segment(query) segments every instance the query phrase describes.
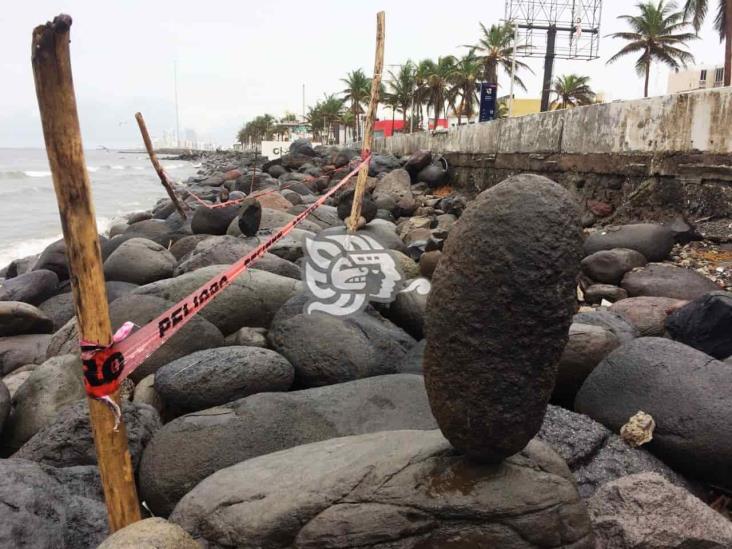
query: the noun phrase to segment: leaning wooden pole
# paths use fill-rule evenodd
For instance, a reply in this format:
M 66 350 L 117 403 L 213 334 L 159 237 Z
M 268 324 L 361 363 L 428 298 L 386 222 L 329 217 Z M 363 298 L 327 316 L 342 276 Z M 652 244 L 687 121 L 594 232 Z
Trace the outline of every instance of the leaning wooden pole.
M 152 164 L 159 177 L 162 184 L 173 203 L 176 209 L 183 219 L 187 218 L 185 211 L 174 191 L 163 168 L 158 159 L 153 147 L 151 139 L 142 115 L 139 111 L 135 115 L 144 143 Z
M 81 339 L 105 346 L 111 344 L 112 336 L 94 208 L 91 198 L 90 183 L 84 156 L 71 70 L 69 46 L 69 32 L 72 18 L 67 15 L 59 15 L 53 21 L 34 28 L 32 40 L 32 64 L 45 142 L 60 214 L 69 265 L 78 328 Z M 88 403 L 99 468 L 105 496 L 111 530 L 115 531 L 141 518 L 124 423 L 115 431 L 115 415 L 103 402 L 89 398 Z M 118 391 L 111 397 L 118 401 Z
M 362 147 L 362 154 L 364 158 L 371 153 L 373 138 L 373 130 L 376 113 L 378 106 L 384 60 L 385 26 L 385 14 L 382 10 L 377 16 L 376 52 L 370 99 L 366 117 Z M 357 230 L 361 215 L 362 203 L 368 176 L 369 167 L 366 163 L 359 171 L 355 188 L 351 214 L 348 220 L 348 229 L 352 232 Z

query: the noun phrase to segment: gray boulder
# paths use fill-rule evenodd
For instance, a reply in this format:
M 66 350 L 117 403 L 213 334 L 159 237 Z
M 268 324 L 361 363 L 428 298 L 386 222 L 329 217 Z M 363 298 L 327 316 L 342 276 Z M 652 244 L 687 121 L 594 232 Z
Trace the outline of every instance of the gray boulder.
M 417 182 L 425 183 L 432 188 L 438 187 L 444 185 L 448 182 L 448 173 L 441 164 L 433 163 L 420 170 L 416 177 Z
M 673 311 L 685 305 L 687 301 L 663 297 L 635 297 L 622 300 L 613 304 L 608 311 L 621 315 L 635 326 L 641 336 L 662 336 L 666 333 L 665 326 L 666 320 Z
M 551 446 L 567 463 L 575 478 L 580 496 L 585 499 L 591 497 L 599 487 L 606 483 L 631 474 L 649 472 L 660 474 L 674 484 L 685 489 L 692 489 L 691 484 L 646 450 L 642 448 L 633 448 L 602 425 L 585 415 L 572 412 L 564 408 L 549 405 L 543 423 L 536 438 Z
M 53 321 L 39 309 L 30 304 L 16 301 L 0 301 L 0 337 L 12 336 L 26 334 L 43 334 L 53 332 Z
M 214 265 L 229 265 L 234 263 L 251 252 L 262 243 L 262 239 L 254 238 L 244 239 L 226 235 L 213 236 L 203 241 L 199 242 L 186 258 L 179 263 L 175 270 L 175 277 L 200 268 Z M 300 269 L 293 263 L 270 253 L 267 253 L 256 261 L 255 265 L 257 269 L 299 280 L 301 276 Z
M 158 517 L 153 517 L 142 520 L 129 525 L 117 531 L 102 542 L 97 549 L 200 549 L 200 545 L 184 530 L 179 526 Z
M 646 223 L 606 227 L 589 235 L 585 241 L 584 246 L 585 255 L 588 256 L 601 250 L 610 250 L 616 248 L 622 248 L 634 250 L 640 253 L 649 261 L 662 261 L 668 257 L 675 243 L 673 230 L 661 225 Z
M 414 200 L 411 188 L 411 183 L 409 173 L 403 169 L 398 169 L 390 172 L 377 182 L 373 193 L 374 199 L 385 195 L 390 197 L 398 204 L 402 199 Z
M 590 516 L 599 547 L 623 549 L 726 549 L 732 546 L 732 523 L 685 490 L 671 484 L 659 474 L 643 473 L 628 476 L 609 483 L 600 488 L 588 502 Z
M 58 276 L 53 272 L 49 270 L 36 270 L 18 276 L 11 279 L 6 279 L 0 282 L 0 301 L 15 301 L 38 305 L 52 295 L 56 291 L 59 281 Z
M 664 297 L 686 300 L 696 299 L 710 292 L 717 291 L 721 289 L 714 281 L 693 270 L 666 264 L 652 263 L 643 268 L 632 271 L 625 275 L 621 283 L 622 288 L 626 290 L 631 297 L 645 296 Z
M 33 334 L 31 335 L 23 335 L 0 338 L 0 374 L 4 376 L 25 365 L 30 364 L 40 364 L 46 359 L 47 349 L 52 339 L 52 335 L 40 334 Z
M 610 330 L 602 327 L 582 324 L 572 323 L 569 330 L 569 340 L 560 358 L 556 381 L 551 400 L 571 409 L 575 397 L 585 379 L 606 355 L 621 344 L 616 337 Z
M 54 422 L 63 408 L 76 402 L 85 396 L 80 359 L 73 355 L 65 355 L 49 359 L 35 369 L 13 397 L 14 406 L 3 432 L 3 446 L 16 451 L 40 430 Z
M 582 271 L 595 282 L 606 284 L 618 285 L 625 274 L 635 268 L 642 267 L 646 265 L 648 261 L 640 252 L 630 249 L 624 248 L 617 248 L 608 250 L 600 250 L 584 258 L 581 263 Z
M 155 375 L 155 390 L 170 407 L 183 413 L 195 411 L 219 405 L 257 393 L 266 392 L 287 391 L 292 384 L 294 377 L 294 368 L 284 357 L 273 351 L 256 347 L 234 347 L 230 346 L 196 352 L 169 363 L 158 370 Z
M 343 222 L 339 219 L 336 206 L 322 205 L 315 209 L 308 217 L 309 220 L 323 228 L 342 226 Z M 304 204 L 302 205 L 298 205 L 288 210 L 288 213 L 295 215 L 299 214 L 309 206 Z
M 638 329 L 622 315 L 615 311 L 599 309 L 575 314 L 573 318 L 573 323 L 578 323 L 582 324 L 602 327 L 611 331 L 616 337 L 619 343 L 623 344 L 640 336 Z
M 519 548 L 564 547 L 591 549 L 594 545 L 588 516 L 564 462 L 544 444 L 533 441 L 520 453 L 490 468 L 469 461 L 454 450 L 438 431 L 393 431 L 323 441 L 248 460 L 218 472 L 201 482 L 178 504 L 170 518 L 202 542 L 217 544 L 224 538 L 229 545 L 241 547 L 381 548 L 402 549 L 421 547 Z
M 268 348 L 269 346 L 267 339 L 267 330 L 263 328 L 255 328 L 243 327 L 226 337 L 225 344 L 232 346 L 240 346 L 253 347 Z
M 150 240 L 142 238 L 132 238 L 122 243 L 104 262 L 104 275 L 107 280 L 116 280 L 140 285 L 171 277 L 176 264 L 176 259 L 166 248 Z
M 432 429 L 436 426 L 430 411 L 421 376 L 404 374 L 376 377 L 330 386 L 287 393 L 259 393 L 231 403 L 180 417 L 162 427 L 144 451 L 139 474 L 140 495 L 156 514 L 167 515 L 179 500 L 204 478 L 219 470 L 253 457 L 316 441 L 354 434 L 399 429 Z
M 197 316 L 207 320 L 219 328 L 224 335 L 230 334 L 242 327 L 268 327 L 278 309 L 303 286 L 300 281 L 256 269 L 249 269 L 233 281 L 201 310 Z M 135 295 L 153 296 L 174 302 L 178 302 L 227 269 L 223 264 L 206 267 L 169 279 L 142 286 L 134 291 Z
M 209 208 L 202 206 L 197 207 L 191 219 L 191 229 L 194 234 L 222 235 L 227 233 L 227 230 L 230 224 L 237 219 L 239 209 L 238 204 L 219 208 Z
M 81 465 L 97 465 L 97 458 L 89 418 L 88 402 L 84 399 L 63 408 L 52 422 L 41 429 L 16 452 L 13 457 L 35 461 L 56 467 L 67 467 Z M 148 405 L 125 401 L 121 405 L 133 467 L 137 468 L 143 449 L 162 424 L 156 410 Z
M 53 320 L 53 330 L 57 331 L 63 327 L 75 314 L 73 296 L 71 292 L 67 292 L 50 297 L 37 307 Z M 116 299 L 131 292 L 137 285 L 126 282 L 118 281 L 107 281 L 105 284 L 108 304 L 112 302 Z
M 6 420 L 10 414 L 11 406 L 11 395 L 7 387 L 4 382 L 0 381 L 0 435 L 2 434 L 4 425 Z
M 423 370 L 422 366 L 425 348 L 427 342 L 423 339 L 414 345 L 407 353 L 397 364 L 396 369 L 396 373 L 414 374 L 423 375 Z
M 575 404 L 576 410 L 589 416 L 616 432 L 640 409 L 654 417 L 656 425 L 652 440 L 646 447 L 677 470 L 691 477 L 710 481 L 728 487 L 732 487 L 732 401 L 724 396 L 732 394 L 732 368 L 690 347 L 664 338 L 639 338 L 613 351 L 593 370 L 578 393 Z
M 424 339 L 424 317 L 428 296 L 415 291 L 398 293 L 393 301 L 384 312 L 385 316 L 417 340 Z M 406 285 L 413 281 L 406 281 Z
M 544 177 L 524 174 L 510 178 L 482 193 L 465 210 L 445 243 L 444 254 L 434 273 L 426 314 L 426 348 L 424 360 L 425 380 L 432 410 L 444 434 L 457 449 L 479 461 L 496 462 L 522 449 L 539 429 L 555 382 L 558 362 L 568 338 L 568 331 L 576 305 L 576 283 L 581 255 L 580 209 L 567 190 Z
M 722 359 L 732 356 L 732 293 L 719 291 L 707 294 L 674 311 L 666 318 L 666 328 L 673 339 L 702 351 L 715 358 Z
M 338 383 L 368 377 L 396 373 L 395 367 L 415 342 L 408 334 L 374 311 L 358 313 L 347 317 L 339 317 L 319 312 L 308 314 L 301 312 L 307 297 L 299 295 L 288 302 L 274 320 L 268 334 L 271 346 L 291 362 L 295 369 L 295 379 L 298 387 L 313 387 Z
M 69 473 L 57 475 L 58 470 L 33 462 L 20 459 L 1 459 L 0 464 L 0 547 L 44 549 L 94 549 L 108 534 L 107 513 L 103 502 L 76 491 L 77 482 L 63 482 L 70 477 Z
M 594 284 L 584 289 L 584 299 L 586 303 L 593 305 L 600 305 L 603 301 L 607 301 L 611 303 L 619 301 L 628 298 L 628 293 L 622 288 L 608 284 Z

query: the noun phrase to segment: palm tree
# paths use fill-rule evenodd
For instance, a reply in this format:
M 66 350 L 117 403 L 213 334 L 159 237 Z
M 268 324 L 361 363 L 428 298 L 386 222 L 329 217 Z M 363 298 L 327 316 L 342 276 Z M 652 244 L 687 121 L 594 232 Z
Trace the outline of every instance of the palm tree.
M 578 106 L 589 105 L 595 102 L 596 96 L 595 92 L 590 88 L 588 76 L 581 76 L 574 74 L 569 74 L 556 77 L 551 92 L 556 95 L 556 99 L 552 101 L 550 107 L 557 110 L 571 108 Z
M 393 103 L 396 108 L 402 112 L 405 133 L 406 132 L 407 112 L 413 102 L 416 88 L 416 67 L 409 59 L 405 64 L 401 66 L 397 74 L 389 71 L 390 81 L 388 82 L 389 90 L 389 96 L 393 99 Z
M 715 17 L 714 26 L 718 32 L 721 40 L 725 41 L 724 86 L 730 86 L 732 77 L 732 3 L 725 0 L 718 0 L 717 8 L 717 12 Z M 708 0 L 686 0 L 684 11 L 684 18 L 692 17 L 692 24 L 697 33 L 699 31 L 708 11 L 709 4 Z
M 421 126 L 424 118 L 423 113 L 423 107 L 427 106 L 427 118 L 429 118 L 429 106 L 427 103 L 427 80 L 429 75 L 434 72 L 435 63 L 429 59 L 424 59 L 416 66 L 415 73 L 415 88 L 413 100 L 413 117 L 415 117 L 419 126 Z
M 450 79 L 450 82 L 452 86 L 448 93 L 448 100 L 458 116 L 458 125 L 461 125 L 461 120 L 464 115 L 469 119 L 473 114 L 478 101 L 477 90 L 477 84 L 479 80 L 481 69 L 481 64 L 479 60 L 472 51 L 465 56 L 458 60 Z
M 470 48 L 471 53 L 476 53 L 483 69 L 482 80 L 489 84 L 498 84 L 498 67 L 502 68 L 506 73 L 511 74 L 514 48 L 514 27 L 508 22 L 501 25 L 492 25 L 489 30 L 480 22 L 482 35 L 477 44 L 463 46 Z M 533 73 L 528 65 L 516 59 L 516 74 L 521 70 L 527 70 Z M 514 81 L 521 89 L 527 90 L 523 82 L 515 73 Z M 517 54 L 530 49 L 529 45 L 516 45 Z
M 418 93 L 418 95 L 428 107 L 428 113 L 431 106 L 435 121 L 435 130 L 441 113 L 444 112 L 448 98 L 449 84 L 455 70 L 456 64 L 456 59 L 452 56 L 438 57 L 437 62 L 428 61 L 424 61 L 419 65 L 423 72 L 423 83 Z
M 370 97 L 371 87 L 371 79 L 366 76 L 362 69 L 357 69 L 347 74 L 347 77 L 341 80 L 346 85 L 346 89 L 342 90 L 343 99 L 350 102 L 350 109 L 356 117 L 356 127 L 357 139 L 360 139 L 360 132 L 359 115 L 364 112 L 363 105 L 367 102 Z
M 677 11 L 675 2 L 666 3 L 661 0 L 656 3 L 650 1 L 637 4 L 640 15 L 622 15 L 617 18 L 627 21 L 631 28 L 630 32 L 612 33 L 610 37 L 623 39 L 630 42 L 607 61 L 608 65 L 627 55 L 640 52 L 640 56 L 637 60 L 635 66 L 637 73 L 645 76 L 644 97 L 648 97 L 648 92 L 651 64 L 655 61 L 663 63 L 676 71 L 693 61 L 693 55 L 686 50 L 686 42 L 698 38 L 694 33 L 681 32 L 688 23 L 685 21 L 683 12 Z

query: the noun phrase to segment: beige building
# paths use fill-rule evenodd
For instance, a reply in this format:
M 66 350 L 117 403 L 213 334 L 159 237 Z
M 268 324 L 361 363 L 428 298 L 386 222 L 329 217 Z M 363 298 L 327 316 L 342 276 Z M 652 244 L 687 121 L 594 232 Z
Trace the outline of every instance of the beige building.
M 677 73 L 671 72 L 668 79 L 667 93 L 675 93 L 723 86 L 724 78 L 724 66 L 718 66 L 704 65 L 700 66 L 690 67 Z

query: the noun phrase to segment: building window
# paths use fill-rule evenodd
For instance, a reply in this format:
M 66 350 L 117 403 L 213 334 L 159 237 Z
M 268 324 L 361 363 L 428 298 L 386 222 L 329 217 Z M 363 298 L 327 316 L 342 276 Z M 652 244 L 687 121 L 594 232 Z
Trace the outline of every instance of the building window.
M 701 82 L 705 82 L 707 78 L 707 71 L 706 69 L 702 69 L 700 75 L 700 80 Z
M 715 86 L 720 86 L 723 84 L 724 78 L 724 68 L 717 68 L 715 71 Z

